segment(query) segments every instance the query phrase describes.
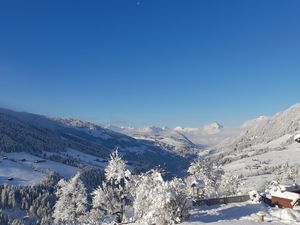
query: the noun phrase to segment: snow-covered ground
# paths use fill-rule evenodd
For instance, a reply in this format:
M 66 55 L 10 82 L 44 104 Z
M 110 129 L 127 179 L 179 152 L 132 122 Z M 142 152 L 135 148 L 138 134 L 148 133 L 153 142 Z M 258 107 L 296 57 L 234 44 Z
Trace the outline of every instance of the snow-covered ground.
M 44 174 L 40 172 L 35 171 L 30 167 L 18 162 L 14 162 L 10 160 L 1 160 L 0 163 L 0 184 L 22 185 L 30 185 L 35 183 L 42 179 L 44 176 Z M 13 178 L 13 180 L 9 181 L 8 178 Z
M 0 184 L 25 185 L 31 185 L 41 180 L 45 175 L 47 171 L 55 171 L 59 173 L 63 177 L 67 178 L 75 174 L 79 169 L 75 167 L 70 166 L 60 163 L 48 160 L 37 163 L 37 161 L 44 159 L 32 155 L 28 153 L 20 152 L 16 153 L 6 153 L 4 158 L 2 157 L 0 161 Z M 8 180 L 9 178 L 13 178 L 12 180 Z
M 280 149 L 280 144 L 283 138 L 279 138 L 279 140 L 275 140 L 269 143 L 271 145 L 263 147 L 269 147 L 267 152 L 262 153 L 258 153 L 260 149 L 263 149 L 261 145 L 253 146 L 232 157 L 237 157 L 246 153 L 248 156 L 241 159 L 235 160 L 223 166 L 224 171 L 228 174 L 239 175 L 241 176 L 244 183 L 243 189 L 247 192 L 251 190 L 263 190 L 266 184 L 270 182 L 279 178 L 272 169 L 283 165 L 287 164 L 291 167 L 300 165 L 300 146 L 297 142 L 289 145 L 284 148 Z M 278 143 L 276 146 L 274 143 Z M 275 145 L 276 147 L 272 147 Z
M 265 214 L 265 224 L 275 225 L 290 224 L 300 224 L 299 211 L 290 209 L 285 209 L 271 208 L 263 204 L 259 203 L 246 202 L 244 203 L 234 203 L 225 205 L 203 206 L 193 209 L 189 218 L 181 225 L 200 225 L 204 224 L 217 225 L 251 225 L 260 224 L 257 213 L 262 212 Z
M 182 225 L 205 225 L 203 224 L 212 225 L 254 225 L 259 224 L 282 225 L 300 225 L 300 211 L 291 209 L 285 209 L 271 208 L 262 203 L 244 202 L 246 203 L 233 203 L 225 205 L 221 205 L 205 206 L 197 207 L 190 211 L 190 215 L 185 222 L 179 224 Z M 263 224 L 259 221 L 258 213 L 262 213 L 265 215 Z M 137 223 L 133 225 L 144 225 Z

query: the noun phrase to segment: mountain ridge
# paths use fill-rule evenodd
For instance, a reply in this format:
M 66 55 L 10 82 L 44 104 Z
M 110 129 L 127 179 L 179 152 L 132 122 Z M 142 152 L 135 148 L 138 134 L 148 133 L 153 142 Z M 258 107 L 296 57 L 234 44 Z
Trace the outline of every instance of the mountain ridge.
M 140 170 L 143 170 L 159 166 L 174 175 L 182 173 L 187 166 L 189 159 L 159 146 L 150 141 L 136 139 L 129 136 L 106 129 L 92 123 L 73 119 L 55 119 L 40 115 L 14 111 L 1 108 L 0 111 L 0 151 L 3 153 L 22 152 L 26 152 L 48 160 L 53 160 L 81 167 L 82 162 L 76 159 L 76 156 L 69 159 L 65 149 L 73 149 L 77 151 L 104 159 L 108 159 L 111 152 L 119 147 L 121 153 L 130 164 Z

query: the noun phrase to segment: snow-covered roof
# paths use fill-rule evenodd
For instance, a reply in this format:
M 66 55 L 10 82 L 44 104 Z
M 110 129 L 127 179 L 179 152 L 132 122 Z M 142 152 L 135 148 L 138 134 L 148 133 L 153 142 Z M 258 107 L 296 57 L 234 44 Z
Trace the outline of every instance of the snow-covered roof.
M 285 184 L 281 184 L 280 186 L 279 184 L 279 187 L 281 191 L 289 191 L 293 192 L 298 191 L 300 190 L 300 186 L 296 184 L 290 185 Z
M 286 199 L 292 200 L 291 205 L 292 203 L 292 207 L 300 198 L 300 194 L 299 194 L 292 192 L 286 191 L 282 192 L 280 191 L 276 191 L 271 193 L 272 196 Z
M 294 140 L 296 140 L 300 138 L 300 132 L 298 135 L 297 133 L 294 137 Z
M 205 188 L 205 184 L 204 181 L 200 180 L 196 180 L 192 182 L 192 186 L 199 188 Z

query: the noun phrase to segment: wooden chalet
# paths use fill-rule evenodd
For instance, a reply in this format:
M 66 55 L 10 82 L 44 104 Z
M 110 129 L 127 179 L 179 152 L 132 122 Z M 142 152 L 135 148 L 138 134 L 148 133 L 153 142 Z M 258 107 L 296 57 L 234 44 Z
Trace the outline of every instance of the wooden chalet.
M 295 206 L 300 205 L 300 187 L 296 185 L 290 186 L 281 185 L 281 188 L 278 190 L 271 193 L 272 201 L 272 203 L 276 205 L 280 208 L 292 208 Z
M 192 182 L 191 186 L 193 190 L 193 195 L 199 198 L 203 198 L 205 193 L 205 183 L 201 180 L 194 180 L 196 181 Z

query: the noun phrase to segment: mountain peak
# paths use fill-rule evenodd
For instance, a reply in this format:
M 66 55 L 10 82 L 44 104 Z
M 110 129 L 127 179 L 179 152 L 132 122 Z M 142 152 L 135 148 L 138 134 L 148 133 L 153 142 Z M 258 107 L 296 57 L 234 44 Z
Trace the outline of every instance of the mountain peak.
M 223 128 L 223 126 L 216 122 L 213 122 L 213 123 L 203 126 L 203 131 L 208 134 L 215 134 L 220 132 Z
M 297 103 L 293 105 L 288 109 L 299 109 L 300 111 L 300 103 Z
M 156 135 L 158 135 L 166 129 L 160 127 L 154 126 L 147 126 L 141 129 L 141 132 L 150 133 Z

